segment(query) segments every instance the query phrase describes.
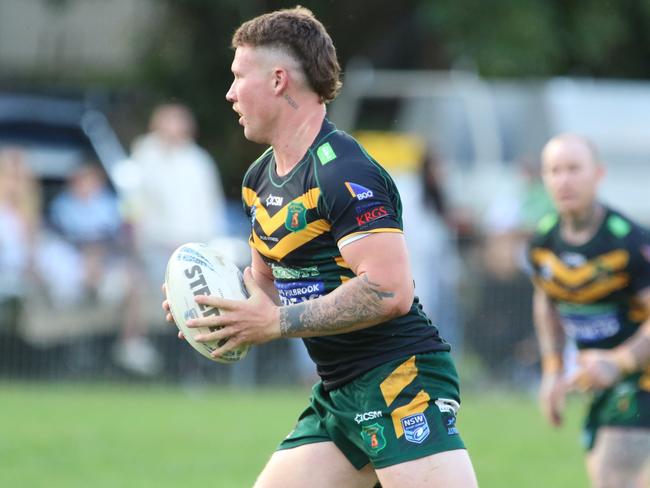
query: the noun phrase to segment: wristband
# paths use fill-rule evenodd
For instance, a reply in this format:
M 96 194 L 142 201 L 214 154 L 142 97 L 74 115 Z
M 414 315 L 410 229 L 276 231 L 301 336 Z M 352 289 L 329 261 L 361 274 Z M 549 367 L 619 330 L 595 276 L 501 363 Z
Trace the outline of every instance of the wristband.
M 562 361 L 561 357 L 557 354 L 550 354 L 542 357 L 542 370 L 544 374 L 557 374 L 561 372 L 562 368 Z

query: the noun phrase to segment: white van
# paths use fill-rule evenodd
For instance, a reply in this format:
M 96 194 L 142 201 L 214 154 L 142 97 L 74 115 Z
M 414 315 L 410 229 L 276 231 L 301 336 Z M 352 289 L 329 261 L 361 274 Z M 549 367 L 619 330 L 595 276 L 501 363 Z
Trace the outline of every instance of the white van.
M 650 224 L 650 205 L 646 189 L 650 183 L 650 83 L 612 80 L 571 79 L 486 81 L 469 72 L 399 71 L 350 68 L 345 77 L 345 88 L 332 106 L 330 116 L 339 128 L 354 133 L 404 133 L 416 136 L 437 153 L 446 166 L 448 195 L 454 207 L 469 210 L 478 229 L 482 225 L 485 212 L 495 200 L 508 195 L 518 195 L 523 191 L 522 166 L 536 163 L 544 143 L 554 134 L 569 131 L 589 136 L 600 149 L 609 171 L 602 188 L 603 199 L 640 222 Z M 413 161 L 404 163 L 405 167 L 414 167 Z

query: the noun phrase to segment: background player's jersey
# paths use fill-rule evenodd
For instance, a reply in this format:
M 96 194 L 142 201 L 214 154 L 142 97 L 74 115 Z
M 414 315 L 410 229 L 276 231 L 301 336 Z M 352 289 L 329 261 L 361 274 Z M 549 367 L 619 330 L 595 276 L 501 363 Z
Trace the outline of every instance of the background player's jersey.
M 637 293 L 650 285 L 650 237 L 646 231 L 617 212 L 606 208 L 606 214 L 600 227 L 592 239 L 580 246 L 569 245 L 561 237 L 558 215 L 550 215 L 541 220 L 537 233 L 530 243 L 529 257 L 534 273 L 533 280 L 551 299 L 557 310 L 566 333 L 576 340 L 578 348 L 612 348 L 631 336 L 647 315 L 640 303 L 634 301 Z
M 371 233 L 402 232 L 401 204 L 395 184 L 389 176 L 361 147 L 354 139 L 325 120 L 319 134 L 303 159 L 285 176 L 278 176 L 272 149 L 268 150 L 253 164 L 244 177 L 242 193 L 245 210 L 251 222 L 250 244 L 272 269 L 276 288 L 283 304 L 287 305 L 325 295 L 355 276 L 342 257 L 338 246 Z M 396 358 L 423 352 L 449 349 L 449 345 L 440 339 L 437 329 L 424 314 L 416 298 L 409 312 L 404 316 L 357 331 L 343 334 L 303 339 L 327 390 L 333 389 L 378 365 Z

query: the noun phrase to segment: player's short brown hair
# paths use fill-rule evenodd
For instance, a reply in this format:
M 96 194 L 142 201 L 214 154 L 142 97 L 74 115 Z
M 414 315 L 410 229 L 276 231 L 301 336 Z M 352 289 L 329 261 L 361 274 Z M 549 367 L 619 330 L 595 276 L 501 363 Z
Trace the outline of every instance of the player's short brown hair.
M 278 48 L 286 51 L 299 62 L 312 89 L 320 96 L 322 101 L 327 102 L 331 101 L 336 97 L 341 86 L 340 77 L 341 70 L 337 59 L 336 50 L 330 37 L 322 23 L 318 21 L 310 10 L 300 6 L 290 9 L 284 9 L 261 15 L 242 24 L 235 32 L 232 39 L 232 45 L 234 49 L 241 46 L 264 47 Z

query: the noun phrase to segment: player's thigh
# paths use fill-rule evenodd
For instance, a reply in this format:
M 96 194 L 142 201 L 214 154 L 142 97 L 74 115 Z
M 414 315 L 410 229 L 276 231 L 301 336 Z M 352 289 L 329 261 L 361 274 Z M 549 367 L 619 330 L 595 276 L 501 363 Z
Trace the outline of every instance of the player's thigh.
M 603 427 L 598 430 L 595 444 L 587 457 L 587 468 L 594 488 L 636 488 L 643 485 L 643 478 L 648 476 L 648 472 L 650 468 L 650 429 L 640 428 Z M 645 483 L 649 483 L 646 478 Z
M 456 488 L 473 488 L 478 486 L 471 460 L 466 450 L 462 449 L 457 449 L 450 451 L 446 451 L 403 463 L 376 470 L 382 488 L 410 488 L 433 487 Z
M 319 442 L 281 450 L 275 452 L 258 478 L 254 488 L 328 488 L 332 487 L 341 488 L 372 488 L 376 482 L 377 478 L 370 464 L 360 470 L 356 469 L 332 442 Z

